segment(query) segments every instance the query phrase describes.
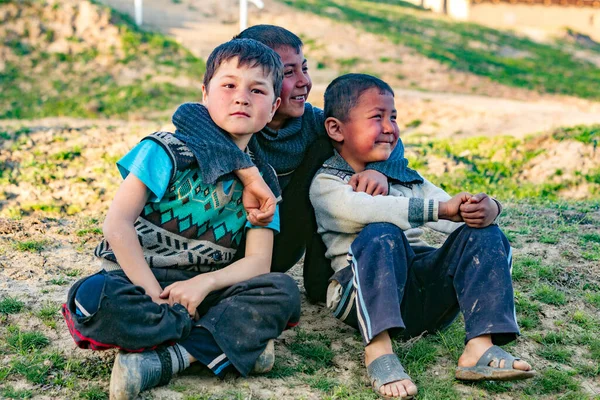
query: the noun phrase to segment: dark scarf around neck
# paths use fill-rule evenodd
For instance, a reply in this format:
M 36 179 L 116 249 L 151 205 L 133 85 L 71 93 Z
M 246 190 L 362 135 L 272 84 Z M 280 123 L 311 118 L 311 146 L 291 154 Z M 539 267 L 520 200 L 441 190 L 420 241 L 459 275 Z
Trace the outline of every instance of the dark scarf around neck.
M 202 177 L 203 182 L 207 184 L 214 184 L 219 178 L 231 174 L 236 170 L 257 166 L 267 184 L 273 192 L 277 199 L 281 194 L 276 174 L 270 166 L 260 160 L 255 160 L 248 154 L 239 149 L 230 138 L 228 133 L 216 125 L 210 116 L 206 107 L 198 103 L 185 103 L 180 105 L 173 116 L 172 121 L 176 128 L 174 136 L 186 144 L 197 160 Z

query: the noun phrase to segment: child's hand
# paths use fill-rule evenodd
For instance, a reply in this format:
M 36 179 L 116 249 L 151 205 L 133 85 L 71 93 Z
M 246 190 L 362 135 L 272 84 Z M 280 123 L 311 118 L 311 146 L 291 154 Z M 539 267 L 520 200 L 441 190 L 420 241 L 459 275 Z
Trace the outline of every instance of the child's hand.
M 387 177 L 378 171 L 370 170 L 366 170 L 362 172 L 354 174 L 350 179 L 349 183 L 356 192 L 363 192 L 372 196 L 381 195 L 388 195 L 388 181 Z
M 449 220 L 455 222 L 462 222 L 463 218 L 461 214 L 461 208 L 460 208 L 462 204 L 468 202 L 472 195 L 467 192 L 461 192 L 453 197 L 449 200 L 445 202 L 439 202 L 438 219 L 444 219 Z
M 212 290 L 212 280 L 206 276 L 199 275 L 199 276 L 183 281 L 176 282 L 166 287 L 160 295 L 160 299 L 166 299 L 171 307 L 176 303 L 178 303 L 185 307 L 192 318 L 197 317 L 196 310 L 199 305 Z
M 464 221 L 468 226 L 476 228 L 483 228 L 489 226 L 495 219 L 498 216 L 499 212 L 498 206 L 494 200 L 484 193 L 480 193 L 473 196 L 466 202 L 460 206 L 460 213 Z
M 272 222 L 276 208 L 276 200 L 274 195 L 259 173 L 257 167 L 253 167 L 242 170 L 238 170 L 237 174 L 244 186 L 242 197 L 244 207 L 247 213 L 247 218 L 250 223 L 257 226 L 265 226 Z

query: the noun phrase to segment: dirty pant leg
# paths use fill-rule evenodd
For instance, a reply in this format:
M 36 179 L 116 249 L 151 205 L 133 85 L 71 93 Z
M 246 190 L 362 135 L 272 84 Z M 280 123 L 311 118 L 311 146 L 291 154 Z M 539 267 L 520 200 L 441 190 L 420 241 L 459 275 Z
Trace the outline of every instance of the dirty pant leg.
M 350 266 L 336 275 L 331 279 L 341 278 L 343 290 L 342 299 L 334 312 L 335 316 L 352 325 L 356 324 L 366 345 L 381 332 L 392 329 L 400 329 L 405 327 L 400 307 L 404 294 L 408 269 L 414 254 L 402 230 L 394 225 L 386 223 L 374 223 L 366 226 L 351 244 L 349 254 Z M 353 316 L 344 311 L 351 304 L 356 320 L 353 324 Z M 351 280 L 349 274 L 348 268 L 351 269 Z
M 97 349 L 116 347 L 124 350 L 137 351 L 153 348 L 164 343 L 173 343 L 188 336 L 192 326 L 190 317 L 185 308 L 179 304 L 171 307 L 167 304 L 158 304 L 153 302 L 150 296 L 146 295 L 144 289 L 131 283 L 122 271 L 111 272 L 101 271 L 96 274 L 76 282 L 69 291 L 68 298 L 63 310 L 72 335 L 79 347 Z M 88 310 L 84 313 L 77 309 L 76 299 L 83 301 L 87 298 L 95 298 L 94 304 L 97 304 L 97 309 Z M 102 284 L 90 286 L 84 284 L 90 277 Z M 152 269 L 160 283 L 161 275 L 167 272 Z
M 221 292 L 206 304 L 207 308 L 195 325 L 207 329 L 213 336 L 219 347 L 242 376 L 246 376 L 251 370 L 256 360 L 264 350 L 269 340 L 278 337 L 284 329 L 297 325 L 300 317 L 300 297 L 298 288 L 294 280 L 288 275 L 281 273 L 272 273 L 259 276 L 232 286 Z M 201 307 L 205 306 L 204 301 Z
M 408 316 L 414 321 L 414 325 L 407 334 L 415 335 L 425 330 L 432 331 L 442 329 L 451 321 L 458 308 L 462 312 L 465 320 L 466 341 L 485 334 L 491 334 L 495 344 L 504 344 L 514 340 L 519 331 L 516 321 L 511 273 L 512 252 L 507 239 L 496 224 L 481 229 L 473 228 L 463 225 L 449 236 L 440 249 L 417 253 L 411 267 L 411 272 L 414 276 L 413 282 L 419 282 L 421 287 L 407 289 L 407 297 L 403 306 L 403 315 Z M 414 314 L 420 311 L 421 317 Z

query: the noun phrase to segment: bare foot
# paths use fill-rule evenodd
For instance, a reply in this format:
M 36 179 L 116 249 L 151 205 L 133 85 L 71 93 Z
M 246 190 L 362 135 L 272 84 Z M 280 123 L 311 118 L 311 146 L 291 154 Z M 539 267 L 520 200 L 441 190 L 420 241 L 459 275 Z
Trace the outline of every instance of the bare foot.
M 366 366 L 370 365 L 372 361 L 383 355 L 389 354 L 393 354 L 392 342 L 386 330 L 372 339 L 370 344 L 365 347 L 365 362 Z M 379 391 L 384 396 L 401 399 L 411 397 L 417 394 L 417 388 L 411 380 L 405 379 L 406 380 L 397 381 L 382 385 Z
M 458 361 L 458 366 L 463 367 L 473 367 L 481 357 L 493 344 L 491 339 L 491 335 L 483 335 L 472 339 L 467 343 L 463 352 Z M 513 364 L 513 368 L 525 371 L 529 371 L 533 369 L 527 362 L 520 360 L 516 360 Z M 500 365 L 489 365 L 493 367 L 504 368 L 504 360 L 500 360 Z

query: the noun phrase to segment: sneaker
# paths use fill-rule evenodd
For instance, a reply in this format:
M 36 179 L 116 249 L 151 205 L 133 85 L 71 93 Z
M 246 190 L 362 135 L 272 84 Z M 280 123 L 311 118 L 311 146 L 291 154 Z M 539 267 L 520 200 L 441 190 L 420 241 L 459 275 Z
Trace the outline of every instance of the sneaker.
M 251 372 L 255 374 L 261 374 L 269 372 L 273 368 L 275 360 L 274 344 L 274 340 L 270 339 L 267 344 L 266 348 L 257 359 Z
M 115 360 L 111 375 L 110 386 L 110 400 L 127 400 L 134 399 L 138 396 L 140 392 L 169 382 L 171 378 L 172 372 L 171 368 L 163 368 L 163 364 L 157 351 L 146 351 L 139 353 L 133 353 L 119 352 Z

